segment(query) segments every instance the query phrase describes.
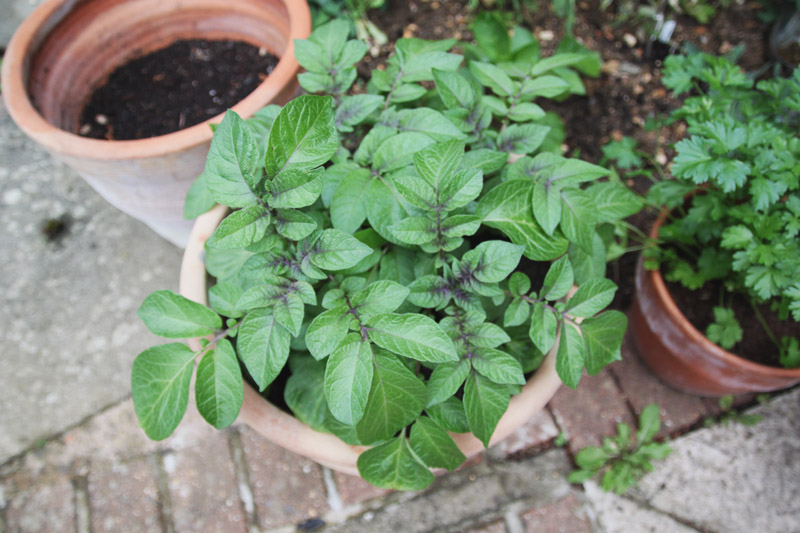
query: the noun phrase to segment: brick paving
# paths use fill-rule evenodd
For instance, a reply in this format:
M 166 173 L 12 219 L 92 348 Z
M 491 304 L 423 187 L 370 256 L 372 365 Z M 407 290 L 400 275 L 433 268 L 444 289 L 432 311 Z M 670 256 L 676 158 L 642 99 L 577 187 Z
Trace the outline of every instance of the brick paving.
M 219 433 L 206 425 L 196 413 L 190 413 L 174 436 L 158 444 L 147 440 L 136 426 L 130 401 L 123 402 L 0 467 L 0 533 L 77 531 L 98 533 L 105 531 L 229 532 L 292 531 L 299 525 L 307 530 L 324 525 L 326 531 L 390 531 L 402 523 L 401 531 L 540 532 L 580 533 L 603 530 L 593 521 L 582 487 L 570 485 L 565 479 L 572 467 L 571 454 L 615 432 L 617 422 L 632 422 L 644 406 L 655 401 L 662 407 L 662 436 L 677 435 L 699 425 L 704 418 L 718 410 L 716 401 L 689 396 L 665 387 L 647 371 L 627 339 L 623 346 L 623 359 L 597 376 L 584 376 L 578 391 L 562 388 L 548 407 L 502 443 L 456 472 L 440 477 L 430 489 L 412 495 L 377 489 L 354 477 L 329 471 L 312 462 L 280 448 L 240 424 Z M 555 439 L 563 432 L 569 443 L 563 449 L 555 445 Z

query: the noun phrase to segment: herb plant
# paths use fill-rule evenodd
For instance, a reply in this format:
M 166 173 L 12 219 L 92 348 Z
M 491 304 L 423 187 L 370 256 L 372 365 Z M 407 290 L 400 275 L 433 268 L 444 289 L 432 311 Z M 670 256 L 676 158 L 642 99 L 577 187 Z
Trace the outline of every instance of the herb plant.
M 590 446 L 583 449 L 575 456 L 575 461 L 579 468 L 571 473 L 568 478 L 571 483 L 582 483 L 602 473 L 601 487 L 608 492 L 612 491 L 618 494 L 623 494 L 648 472 L 653 471 L 652 461 L 666 458 L 673 450 L 668 444 L 653 441 L 660 428 L 659 405 L 651 404 L 644 408 L 640 415 L 638 432 L 633 436 L 629 424 L 618 423 L 618 433 L 615 438 L 605 437 L 600 447 Z
M 743 335 L 737 319 L 729 309 L 730 295 L 740 294 L 751 300 L 756 317 L 762 318 L 756 304 L 770 303 L 781 320 L 800 321 L 800 152 L 797 130 L 800 119 L 800 69 L 790 78 L 754 82 L 729 60 L 702 54 L 687 56 L 671 56 L 665 63 L 664 84 L 677 94 L 692 93 L 671 118 L 686 121 L 690 135 L 676 144 L 676 154 L 671 169 L 675 179 L 661 182 L 651 189 L 652 202 L 670 209 L 670 220 L 659 232 L 660 247 L 649 252 L 647 266 L 661 268 L 667 280 L 678 282 L 693 291 L 716 279 L 722 283 L 726 296 L 714 311 L 715 319 L 706 332 L 710 339 L 726 349 L 733 348 Z M 785 366 L 800 366 L 800 352 L 796 338 L 778 339 L 767 329 Z
M 584 368 L 593 375 L 618 358 L 627 318 L 618 311 L 604 311 L 617 287 L 605 278 L 605 248 L 596 228 L 637 211 L 640 205 L 621 184 L 602 181 L 606 169 L 559 155 L 560 131 L 534 100 L 577 92 L 579 79 L 572 68 L 595 69 L 595 57 L 585 52 L 565 52 L 543 59 L 530 33 L 516 32 L 512 40 L 501 26 L 491 42 L 479 41 L 474 51 L 497 61 L 468 60 L 449 51 L 456 41 L 399 40 L 385 70 L 373 71 L 366 93 L 349 94 L 356 75 L 353 65 L 367 52 L 365 43 L 346 40 L 346 27 L 337 20 L 316 30 L 307 41 L 296 41 L 296 57 L 307 71 L 298 78 L 308 93 L 282 107 L 269 106 L 246 121 L 229 111 L 215 132 L 205 170 L 187 199 L 187 213 L 202 213 L 217 201 L 233 208 L 206 243 L 206 266 L 216 282 L 209 291 L 210 309 L 166 290 L 146 298 L 138 314 L 154 333 L 171 338 L 206 336 L 202 350 L 194 352 L 180 342 L 153 347 L 140 354 L 133 365 L 133 399 L 140 423 L 150 438 L 163 439 L 174 431 L 187 406 L 193 363 L 198 360 L 196 387 L 197 409 L 214 427 L 232 424 L 242 404 L 243 378 L 264 392 L 280 374 L 287 376 L 282 397 L 295 416 L 317 430 L 334 433 L 347 443 L 372 446 L 357 461 L 364 479 L 383 488 L 421 489 L 434 480 L 430 468 L 455 469 L 465 458 L 447 432 L 473 432 L 486 446 L 511 399 L 561 336 L 556 355 L 557 373 L 569 387 L 577 386 Z

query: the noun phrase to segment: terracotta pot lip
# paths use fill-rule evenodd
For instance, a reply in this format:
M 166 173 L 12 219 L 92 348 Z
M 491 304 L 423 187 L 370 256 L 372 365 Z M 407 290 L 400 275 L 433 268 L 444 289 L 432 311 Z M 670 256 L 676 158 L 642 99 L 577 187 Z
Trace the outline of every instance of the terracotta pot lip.
M 54 14 L 68 4 L 74 4 L 74 0 L 53 0 L 44 3 L 33 11 L 16 30 L 4 54 L 1 76 L 5 104 L 12 118 L 25 133 L 49 150 L 70 157 L 112 160 L 156 157 L 201 145 L 210 141 L 213 133 L 208 125 L 221 122 L 224 113 L 186 129 L 152 138 L 136 140 L 108 141 L 86 138 L 63 130 L 49 123 L 35 108 L 30 98 L 22 75 L 37 32 Z M 249 95 L 231 108 L 244 117 L 248 117 L 275 98 L 297 74 L 299 65 L 294 55 L 294 39 L 307 38 L 311 29 L 310 11 L 306 1 L 296 0 L 282 0 L 289 17 L 289 33 L 286 49 L 272 73 Z
M 790 369 L 768 366 L 750 361 L 726 350 L 711 341 L 690 322 L 680 310 L 668 290 L 659 269 L 650 271 L 645 270 L 640 259 L 638 270 L 648 277 L 658 297 L 663 303 L 666 311 L 684 334 L 700 345 L 713 357 L 720 359 L 730 365 L 740 367 L 743 371 L 765 375 L 800 378 L 800 368 Z M 668 210 L 664 209 L 659 215 L 650 232 L 649 236 L 651 240 L 657 241 L 659 229 L 664 225 L 669 214 Z

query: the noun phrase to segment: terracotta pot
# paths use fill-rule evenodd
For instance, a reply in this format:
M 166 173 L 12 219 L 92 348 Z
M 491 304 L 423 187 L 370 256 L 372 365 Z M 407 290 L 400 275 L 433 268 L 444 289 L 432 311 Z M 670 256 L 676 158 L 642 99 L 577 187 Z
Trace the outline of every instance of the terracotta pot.
M 196 177 L 203 171 L 212 133 L 208 123 L 221 121 L 223 115 L 174 133 L 148 139 L 124 141 L 95 140 L 76 135 L 82 110 L 92 93 L 115 68 L 132 59 L 168 45 L 176 40 L 193 38 L 241 40 L 269 50 L 281 59 L 272 74 L 248 96 L 232 108 L 246 118 L 268 103 L 284 103 L 296 93 L 298 65 L 293 52 L 293 38 L 306 38 L 311 28 L 309 9 L 305 0 L 51 0 L 40 6 L 20 25 L 7 48 L 2 65 L 2 93 L 11 116 L 23 131 L 55 156 L 76 170 L 99 193 L 116 207 L 147 224 L 158 233 L 178 245 L 184 246 L 193 223 L 183 219 L 183 206 L 186 193 Z
M 347 474 L 358 475 L 356 464 L 358 456 L 366 447 L 349 445 L 333 435 L 316 431 L 268 402 L 245 383 L 244 403 L 239 414 L 239 420 L 245 423 L 266 438 L 286 449 L 304 456 L 318 463 Z M 507 411 L 500 421 L 491 439 L 491 444 L 495 444 L 508 436 L 544 407 L 554 395 L 562 383 L 554 369 L 558 340 L 539 369 L 528 381 L 520 394 L 512 397 Z M 180 277 L 180 293 L 188 298 L 207 305 L 207 277 L 203 260 L 205 242 L 228 212 L 225 206 L 218 206 L 198 218 L 190 236 L 183 258 Z M 471 434 L 451 434 L 459 447 L 468 458 L 484 450 L 483 444 Z M 200 347 L 194 340 L 190 345 L 194 350 Z
M 681 312 L 668 292 L 660 271 L 648 271 L 643 268 L 640 256 L 636 274 L 636 296 L 632 311 L 631 330 L 640 355 L 645 362 L 662 381 L 679 390 L 698 395 L 712 396 L 778 390 L 800 383 L 800 369 L 786 369 L 758 364 L 739 357 L 723 349 L 710 341 L 691 324 Z M 651 230 L 650 238 L 656 241 L 659 229 L 666 221 L 666 213 L 662 213 Z

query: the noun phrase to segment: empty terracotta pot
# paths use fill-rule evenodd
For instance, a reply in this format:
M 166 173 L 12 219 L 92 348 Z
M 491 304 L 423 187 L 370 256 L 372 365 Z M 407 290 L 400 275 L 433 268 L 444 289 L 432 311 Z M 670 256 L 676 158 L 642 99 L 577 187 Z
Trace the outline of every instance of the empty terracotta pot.
M 177 132 L 142 140 L 108 141 L 85 138 L 77 135 L 81 112 L 93 92 L 115 68 L 130 60 L 183 39 L 227 39 L 244 41 L 266 49 L 281 59 L 272 74 L 248 96 L 232 108 L 245 118 L 269 103 L 283 103 L 296 94 L 298 65 L 293 52 L 293 39 L 307 37 L 311 28 L 309 9 L 306 0 L 52 0 L 38 7 L 17 29 L 4 56 L 2 68 L 2 93 L 11 117 L 25 133 L 62 161 L 76 170 L 99 193 L 117 208 L 140 220 L 177 245 L 184 246 L 193 224 L 182 217 L 186 193 L 196 177 L 203 171 L 212 133 L 208 123 L 221 121 L 222 115 Z
M 720 396 L 732 394 L 778 390 L 800 383 L 800 369 L 786 369 L 758 364 L 742 358 L 721 348 L 709 340 L 691 324 L 681 312 L 668 292 L 660 271 L 644 270 L 640 256 L 636 274 L 636 296 L 631 315 L 631 330 L 640 355 L 645 362 L 662 381 L 681 391 L 706 396 Z M 667 219 L 664 212 L 657 220 L 650 234 L 651 239 L 657 239 L 659 229 Z
M 333 435 L 316 431 L 268 402 L 255 390 L 245 383 L 244 388 L 244 401 L 238 418 L 266 438 L 286 449 L 304 456 L 318 463 L 347 474 L 358 475 L 356 460 L 365 447 L 349 445 Z M 492 445 L 506 438 L 545 406 L 562 385 L 555 368 L 558 339 L 540 367 L 524 386 L 521 393 L 512 397 L 507 411 L 499 422 L 491 440 Z M 191 300 L 207 305 L 207 276 L 203 260 L 205 243 L 227 213 L 227 208 L 222 205 L 197 218 L 183 257 L 180 278 L 180 293 Z M 482 443 L 471 434 L 451 434 L 457 445 L 468 458 L 480 453 L 484 448 Z M 194 340 L 188 344 L 195 350 L 200 348 L 198 341 Z

